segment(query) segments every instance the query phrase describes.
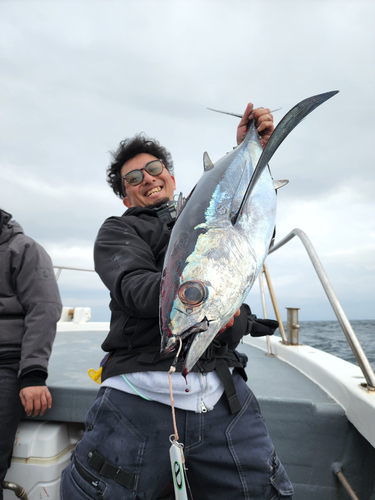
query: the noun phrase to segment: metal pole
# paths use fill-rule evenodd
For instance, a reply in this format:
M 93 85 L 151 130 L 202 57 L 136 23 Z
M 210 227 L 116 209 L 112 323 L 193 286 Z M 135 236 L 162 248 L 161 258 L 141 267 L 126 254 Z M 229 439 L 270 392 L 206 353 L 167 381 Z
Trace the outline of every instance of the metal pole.
M 287 308 L 287 336 L 288 342 L 292 345 L 299 345 L 299 330 L 300 326 L 298 322 L 298 312 L 299 308 Z
M 341 464 L 340 464 L 336 462 L 332 464 L 331 469 L 336 476 L 342 484 L 352 500 L 359 500 L 358 496 L 356 494 L 352 488 L 350 484 L 344 475 L 341 469 Z
M 80 271 L 90 272 L 94 272 L 96 271 L 92 269 L 82 268 L 78 268 L 62 266 L 55 266 L 54 264 L 53 268 L 58 270 L 56 274 L 56 281 L 58 280 L 61 274 L 63 269 L 67 270 Z
M 279 323 L 279 328 L 283 343 L 286 344 L 288 343 L 283 325 L 280 314 L 273 288 L 268 271 L 268 269 L 265 263 L 264 263 L 263 267 L 271 299 L 274 310 L 277 320 Z
M 264 319 L 268 319 L 267 313 L 265 297 L 264 285 L 263 281 L 264 267 L 263 267 L 259 276 L 259 280 L 261 293 L 261 299 L 262 303 L 263 315 Z M 272 356 L 273 356 L 271 343 L 270 340 L 269 335 L 267 335 L 266 338 L 268 352 L 267 355 Z
M 264 319 L 266 319 L 268 318 L 267 313 L 265 297 L 264 285 L 263 281 L 264 267 L 263 267 L 259 276 L 260 289 L 261 293 L 261 298 L 263 314 Z
M 59 269 L 64 270 L 62 269 L 69 270 L 80 271 L 91 272 L 95 272 L 95 270 L 94 269 L 80 268 L 64 266 L 60 266 L 54 265 L 52 266 L 56 269 Z
M 283 239 L 272 248 L 269 253 L 274 252 L 297 235 L 301 240 L 307 252 L 321 282 L 335 314 L 363 374 L 366 380 L 368 390 L 375 391 L 375 374 L 369 362 L 347 317 L 346 316 L 320 261 L 307 235 L 301 229 L 294 229 Z

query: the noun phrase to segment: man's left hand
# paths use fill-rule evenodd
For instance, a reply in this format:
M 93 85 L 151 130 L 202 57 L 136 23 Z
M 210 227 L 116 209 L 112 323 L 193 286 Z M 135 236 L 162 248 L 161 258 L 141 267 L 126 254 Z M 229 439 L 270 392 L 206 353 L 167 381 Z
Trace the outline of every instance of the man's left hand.
M 245 136 L 249 126 L 250 121 L 254 118 L 258 134 L 260 135 L 260 141 L 263 148 L 264 148 L 268 141 L 274 129 L 273 116 L 268 108 L 258 108 L 254 109 L 252 103 L 249 103 L 239 124 L 237 130 L 237 144 L 240 144 L 243 140 Z
M 238 317 L 240 315 L 241 311 L 239 308 L 234 315 L 226 325 L 218 332 L 217 336 L 223 332 L 227 328 L 229 328 L 233 326 L 235 317 Z
M 52 397 L 47 387 L 45 386 L 34 386 L 30 387 L 27 387 L 21 390 L 19 395 L 27 416 L 37 416 L 39 413 L 42 417 L 46 410 L 51 408 L 52 404 Z

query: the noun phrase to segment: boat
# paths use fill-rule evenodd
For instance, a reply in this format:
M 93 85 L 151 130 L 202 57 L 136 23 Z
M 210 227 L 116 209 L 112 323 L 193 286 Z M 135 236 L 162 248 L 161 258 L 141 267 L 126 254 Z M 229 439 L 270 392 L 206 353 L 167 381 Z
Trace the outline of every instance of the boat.
M 315 348 L 302 344 L 299 339 L 298 308 L 290 308 L 285 331 L 266 264 L 260 276 L 263 316 L 267 318 L 264 277 L 267 283 L 275 313 L 280 325 L 280 336 L 261 338 L 245 337 L 237 350 L 246 354 L 248 383 L 258 400 L 267 426 L 278 454 L 294 486 L 294 500 L 375 500 L 375 375 L 337 298 L 315 251 L 305 233 L 299 229 L 295 229 L 271 249 L 270 254 L 280 249 L 295 236 L 299 237 L 305 247 L 339 322 L 357 360 L 358 366 Z M 10 500 L 16 496 L 30 500 L 59 500 L 60 473 L 69 463 L 72 450 L 83 434 L 85 417 L 96 396 L 99 386 L 93 379 L 103 354 L 100 347 L 109 330 L 109 323 L 90 322 L 91 309 L 64 307 L 50 361 L 48 384 L 53 398 L 53 407 L 42 417 L 21 420 L 16 436 L 11 466 L 5 479 L 8 489 L 4 490 L 4 500 Z M 162 498 L 173 499 L 173 493 L 166 491 Z M 59 266 L 57 277 L 64 268 Z M 90 368 L 92 377 L 87 376 Z

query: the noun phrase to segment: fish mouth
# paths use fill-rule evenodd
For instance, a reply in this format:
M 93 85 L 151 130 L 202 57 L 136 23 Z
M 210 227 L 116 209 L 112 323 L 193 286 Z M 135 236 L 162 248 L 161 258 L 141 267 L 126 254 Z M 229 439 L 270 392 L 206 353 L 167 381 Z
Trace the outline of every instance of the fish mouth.
M 215 320 L 209 320 L 205 317 L 201 322 L 187 329 L 178 335 L 173 335 L 165 341 L 165 345 L 161 350 L 162 357 L 175 350 L 179 345 L 179 340 L 184 341 L 180 353 L 178 350 L 178 358 L 182 360 L 182 374 L 185 378 L 211 343 L 218 334 L 218 322 Z M 177 361 L 177 355 L 173 364 L 174 365 Z
M 217 336 L 218 334 L 218 325 L 216 321 L 212 321 L 210 326 L 207 330 L 198 332 L 193 336 L 189 338 L 189 344 L 185 350 L 186 354 L 183 361 L 182 374 L 185 378 L 203 354 Z
M 183 352 L 185 352 L 189 348 L 195 337 L 199 333 L 207 331 L 210 323 L 208 319 L 205 316 L 202 321 L 189 328 L 185 330 L 180 334 L 176 335 L 172 335 L 163 342 L 161 349 L 161 353 L 162 357 L 164 357 L 175 349 L 179 342 L 179 340 L 184 341 Z

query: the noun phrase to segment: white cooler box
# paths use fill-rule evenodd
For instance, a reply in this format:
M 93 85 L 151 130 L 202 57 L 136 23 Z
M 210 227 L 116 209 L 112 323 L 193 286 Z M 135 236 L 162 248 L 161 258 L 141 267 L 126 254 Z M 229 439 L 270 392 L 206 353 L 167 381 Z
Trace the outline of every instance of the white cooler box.
M 60 500 L 59 488 L 61 472 L 69 463 L 72 450 L 83 434 L 84 425 L 75 423 L 63 422 L 35 421 L 20 421 L 15 440 L 11 465 L 6 476 L 5 481 L 16 483 L 23 487 L 27 494 L 29 500 Z M 18 499 L 12 490 L 4 489 L 4 500 L 15 500 Z

